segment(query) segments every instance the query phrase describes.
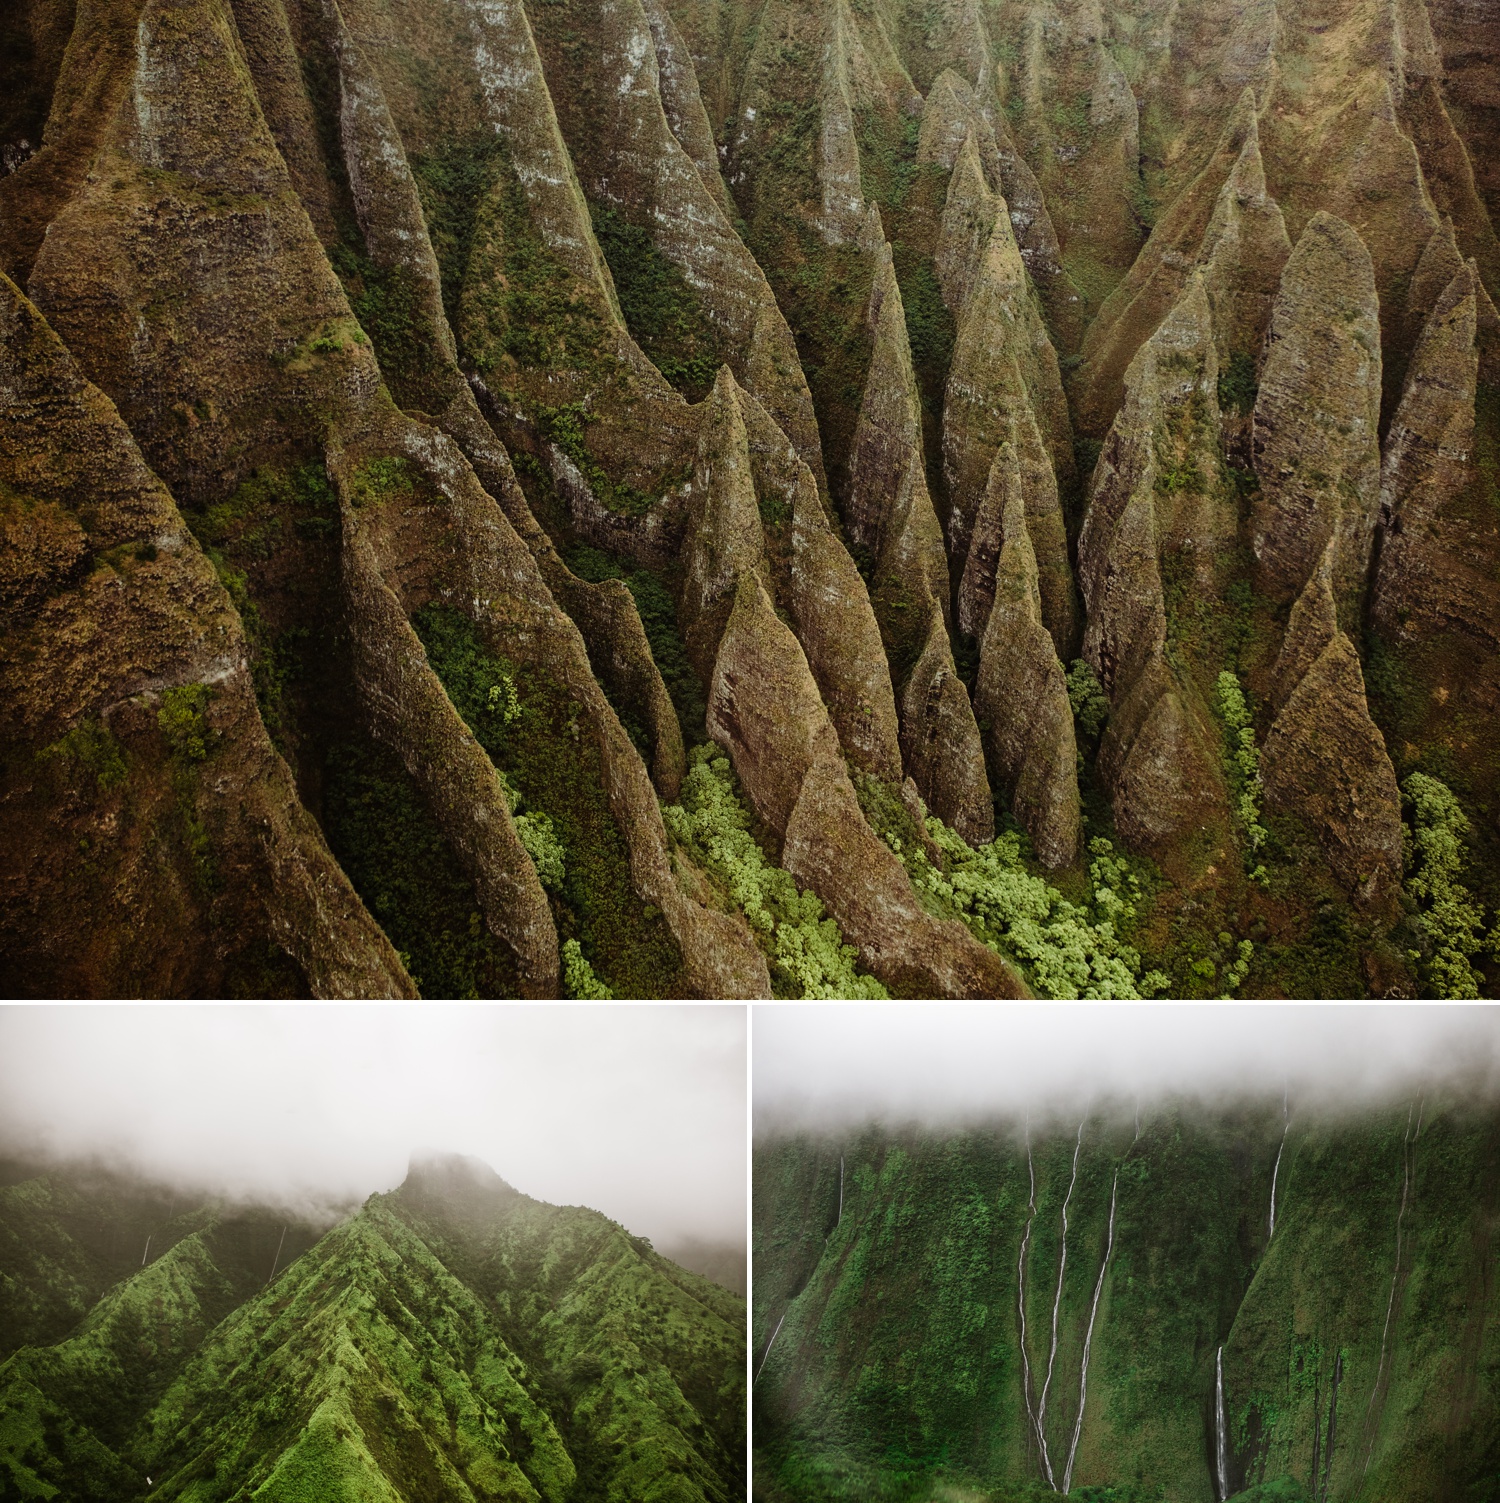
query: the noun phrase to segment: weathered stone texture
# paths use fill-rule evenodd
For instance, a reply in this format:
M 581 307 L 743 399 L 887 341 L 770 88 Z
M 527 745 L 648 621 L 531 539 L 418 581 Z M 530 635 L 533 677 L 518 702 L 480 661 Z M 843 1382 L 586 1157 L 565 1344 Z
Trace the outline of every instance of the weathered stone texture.
M 0 494 L 6 531 L 26 569 L 0 571 L 0 680 L 11 708 L 0 807 L 0 842 L 8 854 L 0 884 L 0 948 L 11 987 L 31 995 L 212 996 L 227 984 L 255 986 L 258 962 L 242 977 L 235 956 L 263 942 L 292 962 L 300 985 L 320 997 L 414 996 L 401 962 L 350 886 L 299 801 L 288 768 L 271 746 L 257 711 L 241 621 L 165 488 L 150 471 L 110 401 L 86 379 L 38 312 L 9 280 L 0 278 Z M 204 755 L 174 753 L 156 719 L 172 690 L 203 689 Z M 113 747 L 118 767 L 66 749 L 78 739 Z
M 1020 493 L 1010 491 L 1003 518 L 1004 544 L 999 557 L 993 605 L 983 637 L 975 703 L 1000 793 L 1009 792 L 1011 810 L 1027 830 L 1042 861 L 1051 868 L 1069 865 L 1078 855 L 1082 831 L 1074 725 L 1063 669 L 1042 618 L 1037 566 Z
M 1358 654 L 1348 636 L 1338 625 L 1333 587 L 1335 546 L 1330 540 L 1317 570 L 1293 609 L 1276 674 L 1280 709 L 1266 738 L 1262 758 L 1262 780 L 1267 813 L 1295 817 L 1319 839 L 1334 874 L 1359 907 L 1392 921 L 1397 914 L 1402 870 L 1402 833 L 1399 790 L 1382 735 L 1370 718 Z
M 896 682 L 905 766 L 933 812 L 973 843 L 993 838 L 993 814 L 979 737 L 966 689 L 956 673 L 947 623 L 950 584 L 942 534 L 927 488 L 918 396 L 901 297 L 889 245 L 879 249 L 869 311 L 874 345 L 852 451 L 845 521 L 852 542 L 873 561 L 873 596 Z
M 1309 223 L 1287 264 L 1273 312 L 1253 420 L 1252 451 L 1260 486 L 1254 502 L 1251 526 L 1257 587 L 1273 600 L 1288 604 L 1300 594 L 1331 538 L 1335 540 L 1333 587 L 1342 620 L 1357 621 L 1379 502 L 1379 423 L 1381 376 L 1379 313 L 1371 258 L 1359 236 L 1343 221 L 1321 211 Z

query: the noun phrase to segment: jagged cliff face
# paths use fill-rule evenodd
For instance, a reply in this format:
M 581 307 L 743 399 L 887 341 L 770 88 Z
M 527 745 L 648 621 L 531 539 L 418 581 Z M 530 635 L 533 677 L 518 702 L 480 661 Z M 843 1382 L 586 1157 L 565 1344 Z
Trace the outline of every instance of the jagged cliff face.
M 1341 1119 L 1293 1099 L 1214 1110 L 1196 1106 L 940 1133 L 869 1128 L 836 1139 L 778 1138 L 758 1145 L 755 1158 L 753 1346 L 757 1497 L 1035 1498 L 1078 1489 L 1105 1500 L 1391 1500 L 1486 1497 L 1500 1466 L 1493 1238 L 1500 1223 L 1496 1117 L 1430 1094 L 1387 1110 Z
M 954 877 L 951 833 L 976 848 L 1017 829 L 1022 863 L 1058 875 L 1052 903 L 1115 924 L 1090 843 L 1107 838 L 1137 864 L 1133 942 L 1175 991 L 1218 994 L 1245 939 L 1259 991 L 1417 992 L 1433 947 L 1403 891 L 1403 778 L 1417 770 L 1445 780 L 1468 819 L 1480 905 L 1495 905 L 1500 684 L 1500 244 L 1494 232 L 1500 49 L 1488 11 L 1430 1 L 1102 6 L 751 0 L 25 0 L 6 17 L 0 148 L 1 671 L 13 710 L 5 746 L 0 941 L 14 989 L 42 993 L 799 995 L 809 987 L 708 846 L 691 853 L 663 819 L 701 742 L 728 754 L 747 827 L 879 985 L 907 995 L 1008 995 L 1057 985 L 1004 923 L 966 924 L 923 883 Z M 1252 756 L 1224 714 L 1223 674 L 1247 698 Z
M 744 1300 L 667 1260 L 597 1212 L 533 1202 L 470 1160 L 416 1166 L 405 1184 L 325 1233 L 271 1211 L 228 1207 L 118 1178 L 57 1169 L 2 1188 L 4 1296 L 0 1378 L 0 1485 L 6 1497 L 99 1500 L 256 1496 L 290 1503 L 316 1499 L 548 1500 L 667 1497 L 722 1503 L 744 1495 Z

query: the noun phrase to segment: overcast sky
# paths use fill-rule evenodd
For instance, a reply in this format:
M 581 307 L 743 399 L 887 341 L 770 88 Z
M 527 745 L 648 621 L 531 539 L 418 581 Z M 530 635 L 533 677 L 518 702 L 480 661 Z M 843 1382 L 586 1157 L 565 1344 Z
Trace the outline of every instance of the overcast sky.
M 682 1235 L 743 1240 L 745 1228 L 746 1019 L 743 1007 L 529 1006 L 468 1008 L 426 1004 L 419 1007 L 0 1007 L 0 1144 L 68 1155 L 100 1154 L 172 1179 L 285 1202 L 367 1194 L 397 1186 L 413 1151 L 454 1151 L 480 1157 L 520 1191 L 552 1203 L 589 1205 L 663 1246 Z
M 1313 1105 L 1382 1099 L 1440 1077 L 1459 1082 L 1465 1091 L 1494 1091 L 1500 1083 L 1500 1008 L 1435 1006 L 1127 1005 L 914 1005 L 902 1006 L 759 1008 L 753 1025 L 755 1131 L 787 1125 L 832 1125 L 868 1119 L 948 1119 L 1065 1109 L 1110 1096 L 1148 1099 L 1171 1093 L 1200 1094 L 1210 1099 L 1233 1093 L 1290 1091 L 1294 1100 Z

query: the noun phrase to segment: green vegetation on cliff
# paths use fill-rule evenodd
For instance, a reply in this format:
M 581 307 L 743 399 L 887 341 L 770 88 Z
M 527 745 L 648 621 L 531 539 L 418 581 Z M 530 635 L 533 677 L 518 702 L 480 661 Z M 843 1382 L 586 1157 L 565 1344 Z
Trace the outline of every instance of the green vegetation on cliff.
M 0 1365 L 0 1495 L 13 1500 L 67 1497 L 71 1503 L 129 1503 L 147 1497 L 218 1503 L 249 1495 L 282 1503 L 348 1503 L 420 1498 L 445 1503 L 501 1498 L 562 1503 L 669 1496 L 690 1503 L 729 1503 L 744 1496 L 744 1301 L 652 1253 L 649 1245 L 591 1210 L 554 1208 L 520 1195 L 473 1161 L 439 1160 L 416 1167 L 399 1191 L 378 1196 L 326 1234 L 274 1214 L 171 1202 L 148 1186 L 72 1183 L 65 1171 L 0 1188 L 0 1249 L 12 1293 L 31 1303 L 30 1340 Z
M 599 752 L 579 722 L 580 709 L 544 673 L 519 667 L 492 654 L 469 619 L 449 606 L 432 605 L 417 613 L 413 623 L 452 702 L 529 811 L 548 819 L 550 840 L 561 845 L 565 873 L 553 905 L 561 941 L 576 940 L 592 967 L 615 994 L 637 998 L 680 995 L 681 956 L 660 911 L 642 902 L 633 888 L 627 845 L 609 805 Z M 505 685 L 510 684 L 516 695 L 520 714 L 512 715 Z M 540 829 L 531 838 L 540 847 Z
M 420 992 L 428 998 L 487 998 L 515 996 L 514 960 L 485 926 L 474 890 L 412 778 L 395 754 L 371 739 L 347 739 L 330 750 L 324 773 L 324 824 L 330 844 L 367 906 L 395 945 Z
M 855 970 L 856 949 L 844 943 L 841 931 L 813 892 L 799 889 L 793 877 L 770 862 L 752 832 L 752 818 L 741 800 L 729 760 L 713 745 L 698 745 L 691 752 L 679 802 L 662 810 L 669 832 L 724 889 L 729 899 L 745 916 L 772 963 L 773 985 L 778 995 L 796 998 L 878 999 L 889 996 L 879 981 Z
M 659 252 L 646 231 L 628 222 L 614 209 L 594 202 L 590 205 L 595 233 L 610 269 L 627 329 L 668 381 L 690 401 L 698 401 L 708 394 L 723 358 L 721 337 L 679 268 Z
M 1281 1099 L 1212 1108 L 1189 1104 L 965 1129 L 855 1127 L 836 1138 L 772 1136 L 755 1147 L 752 1328 L 757 1494 L 780 1503 L 866 1498 L 1003 1502 L 1056 1495 L 1069 1475 L 1072 1496 L 1123 1503 L 1209 1503 L 1216 1498 L 1215 1368 L 1222 1347 L 1227 1491 L 1259 1499 L 1405 1500 L 1490 1496 L 1500 1462 L 1500 1314 L 1481 1288 L 1500 1214 L 1496 1114 L 1433 1092 L 1398 1107 L 1331 1116 L 1295 1102 L 1285 1141 Z

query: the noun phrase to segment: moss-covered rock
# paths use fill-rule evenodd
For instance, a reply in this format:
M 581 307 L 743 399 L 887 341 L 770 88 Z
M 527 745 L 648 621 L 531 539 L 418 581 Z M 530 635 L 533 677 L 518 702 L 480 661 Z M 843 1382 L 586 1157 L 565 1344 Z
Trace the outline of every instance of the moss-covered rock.
M 1253 421 L 1252 442 L 1258 485 L 1252 518 L 1257 587 L 1273 600 L 1290 605 L 1311 578 L 1330 539 L 1336 539 L 1332 579 L 1341 621 L 1351 626 L 1359 619 L 1379 503 L 1381 354 L 1378 306 L 1372 259 L 1361 238 L 1344 221 L 1322 211 L 1309 222 L 1285 268 L 1273 311 Z

